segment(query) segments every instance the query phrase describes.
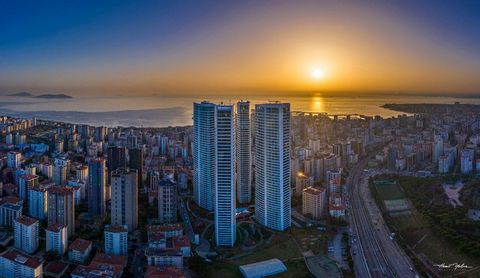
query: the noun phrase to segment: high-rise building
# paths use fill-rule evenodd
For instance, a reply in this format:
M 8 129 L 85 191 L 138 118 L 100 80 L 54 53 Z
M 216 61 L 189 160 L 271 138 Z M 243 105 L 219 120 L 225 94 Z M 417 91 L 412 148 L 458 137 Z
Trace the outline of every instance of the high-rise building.
M 10 168 L 15 169 L 20 167 L 21 157 L 21 153 L 13 151 L 11 151 L 7 153 L 7 167 Z
M 250 102 L 246 101 L 237 102 L 236 133 L 236 149 L 237 153 L 236 155 L 237 163 L 236 167 L 237 177 L 237 199 L 239 203 L 249 203 L 251 200 L 252 163 L 251 165 L 251 139 L 250 116 Z
M 234 109 L 232 105 L 216 105 L 215 134 L 215 172 L 215 207 L 214 211 L 215 239 L 217 246 L 233 246 L 235 242 L 236 234 L 235 203 L 235 134 L 235 130 Z
M 272 229 L 282 231 L 291 226 L 291 199 L 290 140 L 290 104 L 286 103 L 269 103 L 267 104 L 258 104 L 255 108 L 255 165 L 256 169 L 255 178 L 255 204 L 256 209 L 255 214 L 256 220 L 263 225 Z
M 139 188 L 143 188 L 143 149 L 137 148 L 133 149 L 129 149 L 129 168 L 137 170 L 137 183 Z
M 38 185 L 38 176 L 29 174 L 24 174 L 19 177 L 19 186 L 18 190 L 19 198 L 26 201 L 27 203 L 28 195 L 28 190 L 33 187 Z
M 58 254 L 61 256 L 65 254 L 67 250 L 68 240 L 68 230 L 66 225 L 60 224 L 54 224 L 46 227 L 46 245 L 45 250 L 48 252 L 53 252 Z
M 107 172 L 104 159 L 95 159 L 89 161 L 88 190 L 88 210 L 91 217 L 99 215 L 102 216 L 105 214 L 106 188 L 107 176 Z
M 65 165 L 59 164 L 55 164 L 53 168 L 53 181 L 54 181 L 56 185 L 63 186 L 66 184 L 67 176 L 67 169 Z
M 30 216 L 37 219 L 42 220 L 47 218 L 47 213 L 48 205 L 47 207 L 48 199 L 48 193 L 46 188 L 39 185 L 31 187 L 28 191 L 28 210 Z
M 124 168 L 120 168 L 112 172 L 111 177 L 112 181 L 111 206 L 111 225 L 125 225 L 130 232 L 136 229 L 138 224 L 138 197 L 137 174 L 137 170 Z
M 178 206 L 177 201 L 177 187 L 176 183 L 169 179 L 165 179 L 160 181 L 158 187 L 158 214 L 160 223 L 173 223 L 177 222 L 177 210 Z
M 21 216 L 13 221 L 14 227 L 14 234 L 15 248 L 20 249 L 26 253 L 33 254 L 37 250 L 39 243 L 39 224 L 38 220 L 31 218 L 27 216 Z
M 128 229 L 126 225 L 107 225 L 104 230 L 105 254 L 114 255 L 120 255 L 127 256 L 128 240 Z
M 204 101 L 200 103 L 194 103 L 193 112 L 193 119 L 194 123 L 193 130 L 193 166 L 194 170 L 193 177 L 194 201 L 201 207 L 212 212 L 214 205 L 215 173 L 214 174 L 215 164 L 215 120 L 216 108 L 215 104 Z
M 138 143 L 137 136 L 136 136 L 132 133 L 130 133 L 127 137 L 127 148 L 130 149 L 137 148 Z
M 69 237 L 73 236 L 75 232 L 75 209 L 74 202 L 73 189 L 69 187 L 52 186 L 48 190 L 48 226 L 55 224 L 62 224 L 67 226 L 68 232 Z
M 107 159 L 107 165 L 109 173 L 119 168 L 126 168 L 127 164 L 126 155 L 126 147 L 110 146 L 112 147 L 108 147 L 107 154 L 108 158 Z

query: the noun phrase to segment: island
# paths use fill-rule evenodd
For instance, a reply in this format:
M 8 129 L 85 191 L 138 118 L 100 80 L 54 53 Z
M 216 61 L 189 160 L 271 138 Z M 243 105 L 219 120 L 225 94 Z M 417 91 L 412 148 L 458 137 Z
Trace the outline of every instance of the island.
M 70 99 L 74 97 L 64 94 L 41 94 L 43 95 L 34 96 L 34 98 L 38 98 L 53 99 Z

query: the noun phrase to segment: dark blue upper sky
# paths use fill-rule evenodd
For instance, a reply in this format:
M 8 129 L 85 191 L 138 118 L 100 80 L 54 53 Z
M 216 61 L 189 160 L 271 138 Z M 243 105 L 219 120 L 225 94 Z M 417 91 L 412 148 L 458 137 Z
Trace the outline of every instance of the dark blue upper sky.
M 446 87 L 450 91 L 474 92 L 480 90 L 480 82 L 475 80 L 480 68 L 480 1 L 397 1 L 341 2 L 295 1 L 0 1 L 0 91 L 32 90 L 37 91 L 61 90 L 77 93 L 126 91 L 134 93 L 143 92 L 207 89 L 224 90 L 252 88 L 257 89 L 309 89 L 332 90 L 409 90 L 436 91 Z M 303 67 L 310 62 L 326 68 L 331 77 L 322 84 L 311 84 L 302 79 Z M 384 75 L 381 79 L 374 79 L 374 75 Z M 352 83 L 351 88 L 340 83 Z

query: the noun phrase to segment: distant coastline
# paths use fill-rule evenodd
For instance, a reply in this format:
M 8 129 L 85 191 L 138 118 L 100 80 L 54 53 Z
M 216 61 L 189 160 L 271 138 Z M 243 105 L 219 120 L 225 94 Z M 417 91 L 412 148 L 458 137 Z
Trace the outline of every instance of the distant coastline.
M 72 96 L 65 94 L 48 94 L 34 95 L 28 92 L 19 92 L 17 93 L 9 94 L 6 96 L 21 97 L 35 98 L 50 99 L 69 99 L 73 98 Z

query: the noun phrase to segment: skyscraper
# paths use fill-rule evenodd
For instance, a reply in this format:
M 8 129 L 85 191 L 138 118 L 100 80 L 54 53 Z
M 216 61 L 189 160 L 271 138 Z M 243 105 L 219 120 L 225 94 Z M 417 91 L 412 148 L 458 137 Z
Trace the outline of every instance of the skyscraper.
M 215 132 L 215 200 L 214 220 L 215 228 L 215 239 L 217 246 L 234 246 L 236 236 L 235 213 L 235 130 L 234 109 L 233 105 L 217 105 L 216 109 Z
M 34 253 L 37 249 L 39 244 L 39 221 L 35 219 L 31 218 L 27 216 L 21 216 L 13 221 L 14 225 L 14 234 L 15 248 L 20 249 L 25 252 L 30 254 Z
M 89 178 L 88 187 L 88 207 L 89 215 L 92 216 L 101 215 L 102 217 L 105 213 L 106 182 L 107 174 L 104 159 L 94 159 L 89 161 L 89 167 L 88 174 L 89 172 L 88 180 Z
M 73 236 L 75 231 L 75 217 L 74 204 L 73 189 L 69 187 L 52 186 L 48 190 L 48 226 L 55 224 L 62 224 L 67 226 L 68 232 L 69 237 Z
M 194 103 L 193 112 L 194 127 L 193 128 L 194 135 L 193 142 L 193 162 L 194 172 L 193 177 L 194 201 L 201 207 L 207 210 L 212 211 L 214 208 L 215 166 L 215 162 L 214 158 L 215 154 L 215 120 L 216 108 L 215 104 L 204 101 L 200 103 Z
M 249 109 L 250 111 L 250 101 L 242 102 L 237 102 L 236 133 L 236 146 L 237 156 L 236 154 L 237 164 L 236 168 L 237 176 L 237 200 L 241 203 L 249 203 L 251 200 L 251 182 L 252 178 L 251 171 L 252 166 L 251 163 L 251 139 L 250 116 Z
M 131 232 L 137 228 L 138 220 L 138 196 L 137 175 L 137 171 L 133 169 L 120 168 L 112 172 L 111 177 L 112 181 L 111 208 L 111 225 L 124 225 L 128 227 L 128 231 Z
M 165 180 L 160 181 L 158 185 L 158 214 L 160 223 L 173 223 L 177 222 L 177 185 L 172 180 L 168 179 L 163 179 Z
M 276 230 L 282 231 L 291 226 L 291 197 L 290 144 L 290 104 L 286 103 L 269 103 L 256 105 L 255 110 L 255 165 L 256 169 L 255 190 L 255 216 L 258 222 L 267 227 Z
M 129 168 L 137 170 L 137 183 L 139 188 L 143 188 L 143 180 L 142 182 L 143 176 L 143 149 L 139 148 L 135 148 L 133 149 L 129 149 Z

